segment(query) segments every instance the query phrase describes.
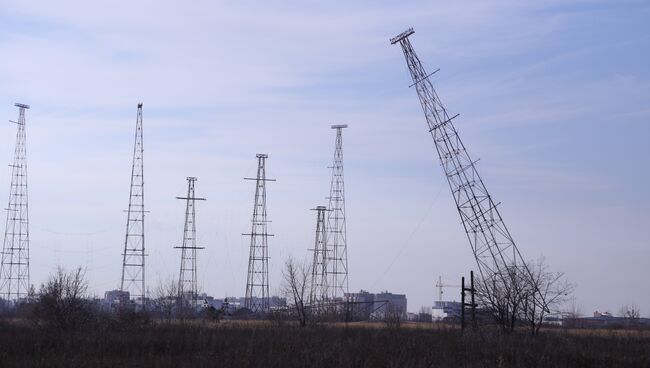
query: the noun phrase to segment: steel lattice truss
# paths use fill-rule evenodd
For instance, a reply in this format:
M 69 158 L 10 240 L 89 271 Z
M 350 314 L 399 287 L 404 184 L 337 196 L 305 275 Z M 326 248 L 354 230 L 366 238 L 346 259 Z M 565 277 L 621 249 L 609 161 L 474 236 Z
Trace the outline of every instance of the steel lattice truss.
M 0 296 L 6 300 L 20 300 L 28 295 L 30 279 L 29 268 L 29 232 L 26 154 L 25 110 L 30 109 L 28 105 L 16 103 L 15 106 L 19 108 L 19 117 L 17 123 L 17 130 L 14 160 L 11 166 L 12 174 L 7 212 L 6 225 L 0 268 Z
M 452 122 L 457 115 L 450 117 L 440 100 L 429 79 L 430 74 L 426 73 L 408 38 L 414 31 L 410 29 L 391 39 L 391 44 L 399 43 L 402 49 L 415 87 L 432 137 L 465 230 L 478 266 L 485 288 L 489 290 L 513 284 L 517 275 L 530 275 L 530 271 L 521 255 L 500 214 L 495 203 L 486 188 L 475 166 L 476 161 L 471 159 Z M 545 306 L 544 302 L 536 292 L 536 300 L 540 305 Z
M 314 308 L 321 306 L 329 301 L 328 286 L 328 262 L 329 258 L 328 254 L 327 237 L 325 220 L 327 209 L 325 206 L 317 206 L 314 210 L 316 211 L 317 217 L 315 235 L 315 241 L 313 251 L 313 259 L 311 269 L 311 276 L 310 305 Z
M 343 165 L 342 129 L 347 127 L 347 125 L 333 125 L 332 128 L 336 130 L 335 148 L 332 171 L 327 218 L 327 247 L 328 251 L 327 268 L 327 294 L 331 300 L 335 300 L 344 297 L 348 290 L 347 236 L 346 231 L 345 204 L 344 176 Z
M 268 253 L 268 237 L 273 235 L 268 233 L 267 225 L 268 223 L 266 201 L 266 182 L 275 180 L 266 178 L 265 162 L 268 157 L 266 154 L 257 154 L 258 163 L 257 178 L 245 178 L 245 180 L 255 180 L 256 184 L 254 204 L 251 225 L 251 233 L 242 235 L 250 236 L 250 247 L 245 302 L 245 307 L 256 313 L 269 311 L 269 286 L 268 263 L 269 258 Z
M 131 297 L 144 303 L 145 291 L 145 247 L 144 224 L 145 213 L 144 204 L 144 189 L 143 144 L 142 103 L 138 103 L 137 114 L 133 155 L 129 202 L 127 213 L 126 233 L 124 247 L 122 273 L 120 290 L 129 292 Z
M 176 197 L 177 199 L 186 200 L 185 220 L 182 246 L 174 248 L 181 249 L 181 260 L 178 287 L 178 292 L 179 300 L 190 305 L 195 311 L 197 307 L 198 288 L 197 283 L 197 250 L 204 248 L 196 246 L 196 217 L 195 202 L 198 200 L 205 200 L 205 198 L 199 198 L 195 197 L 195 187 L 196 177 L 187 177 L 188 184 L 187 197 Z

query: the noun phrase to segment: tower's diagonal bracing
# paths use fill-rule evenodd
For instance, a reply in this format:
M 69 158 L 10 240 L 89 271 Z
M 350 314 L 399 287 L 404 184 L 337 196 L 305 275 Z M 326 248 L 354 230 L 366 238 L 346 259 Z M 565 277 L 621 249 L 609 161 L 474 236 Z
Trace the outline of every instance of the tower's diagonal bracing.
M 185 218 L 182 245 L 174 248 L 181 249 L 181 258 L 178 288 L 178 296 L 180 301 L 185 305 L 189 305 L 193 311 L 197 311 L 198 284 L 197 286 L 197 250 L 204 247 L 197 247 L 196 238 L 196 215 L 195 202 L 205 200 L 205 198 L 195 197 L 195 187 L 196 177 L 187 177 L 188 184 L 187 195 L 184 197 L 175 197 L 186 201 Z
M 337 300 L 344 297 L 348 290 L 348 274 L 347 241 L 345 197 L 343 162 L 343 144 L 342 129 L 347 128 L 347 125 L 333 125 L 331 128 L 336 130 L 335 146 L 330 187 L 329 202 L 326 221 L 328 256 L 327 265 L 327 270 L 328 278 L 327 283 L 328 287 L 327 294 L 331 300 Z
M 142 109 L 142 102 L 137 105 L 137 114 L 135 132 L 129 200 L 129 204 L 127 210 L 127 217 L 126 232 L 124 244 L 122 272 L 120 291 L 129 292 L 130 296 L 144 306 L 145 288 L 145 246 L 144 223 L 145 218 L 144 193 L 143 136 Z
M 530 272 L 502 218 L 495 202 L 488 192 L 476 168 L 475 162 L 469 155 L 452 121 L 457 115 L 451 116 L 442 104 L 421 62 L 414 50 L 408 37 L 414 33 L 412 28 L 391 39 L 391 44 L 400 43 L 412 80 L 417 92 L 422 109 L 439 158 L 445 173 L 463 225 L 477 263 L 484 287 L 489 293 L 511 289 L 518 278 L 530 276 Z M 535 295 L 536 303 L 545 308 L 545 303 L 537 291 Z
M 16 142 L 13 163 L 10 167 L 12 172 L 4 238 L 0 268 L 0 297 L 6 300 L 19 301 L 28 295 L 30 284 L 29 255 L 29 228 L 26 150 L 25 112 L 30 106 L 16 102 L 15 106 L 19 108 L 19 114 L 18 121 L 14 122 L 17 126 Z
M 250 310 L 256 313 L 264 313 L 269 312 L 269 268 L 268 237 L 274 235 L 268 233 L 268 222 L 266 200 L 266 182 L 276 180 L 266 178 L 266 164 L 267 154 L 257 154 L 258 165 L 256 178 L 243 178 L 246 180 L 252 180 L 256 182 L 253 212 L 251 222 L 251 232 L 243 235 L 250 237 L 249 259 L 245 299 L 245 307 Z
M 317 206 L 314 210 L 316 213 L 316 219 L 315 238 L 313 252 L 313 258 L 311 267 L 310 296 L 309 302 L 314 312 L 319 312 L 325 304 L 329 302 L 328 271 L 328 263 L 330 258 L 328 253 L 326 223 L 326 219 L 327 207 L 323 206 Z

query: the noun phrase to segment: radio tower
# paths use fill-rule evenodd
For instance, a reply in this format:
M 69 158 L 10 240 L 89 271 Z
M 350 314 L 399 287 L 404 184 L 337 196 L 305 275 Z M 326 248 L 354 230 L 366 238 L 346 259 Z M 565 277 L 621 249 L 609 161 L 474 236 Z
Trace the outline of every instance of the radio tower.
M 399 43 L 405 56 L 406 62 L 420 101 L 428 127 L 444 170 L 462 222 L 480 272 L 483 285 L 487 289 L 488 296 L 495 295 L 497 290 L 509 290 L 522 274 L 526 279 L 532 275 L 507 228 L 492 198 L 488 192 L 476 168 L 475 163 L 470 157 L 452 121 L 458 114 L 450 117 L 440 100 L 429 78 L 432 74 L 426 73 L 408 38 L 415 31 L 411 28 L 390 40 L 391 44 Z M 538 289 L 535 293 L 535 303 L 546 309 L 546 304 Z
M 143 159 L 142 103 L 137 104 L 137 113 L 130 190 L 129 203 L 127 211 L 127 219 L 123 258 L 123 263 L 120 290 L 124 292 L 127 291 L 134 300 L 140 300 L 144 308 L 145 288 L 145 252 L 144 219 L 145 215 L 144 202 Z
M 186 302 L 191 306 L 194 312 L 197 308 L 197 298 L 198 294 L 197 281 L 197 268 L 196 253 L 197 249 L 205 249 L 202 247 L 197 247 L 196 242 L 196 228 L 195 219 L 196 215 L 195 206 L 195 201 L 200 200 L 205 200 L 205 198 L 199 198 L 195 197 L 195 185 L 196 177 L 187 177 L 188 184 L 187 197 L 176 197 L 177 199 L 186 200 L 185 221 L 182 246 L 174 248 L 181 249 L 181 259 L 178 289 L 178 294 L 179 300 Z
M 336 130 L 335 150 L 332 168 L 332 173 L 329 200 L 329 210 L 327 214 L 327 247 L 329 248 L 327 264 L 328 280 L 328 296 L 333 300 L 344 297 L 348 290 L 347 236 L 346 231 L 344 177 L 343 168 L 342 129 L 347 128 L 347 125 L 332 125 L 331 128 Z
M 242 235 L 250 236 L 250 245 L 248 271 L 245 300 L 245 307 L 255 313 L 264 312 L 269 312 L 269 300 L 268 251 L 268 237 L 274 235 L 268 234 L 267 223 L 270 222 L 267 218 L 266 197 L 266 181 L 275 181 L 275 179 L 266 179 L 265 163 L 268 156 L 267 154 L 257 154 L 258 163 L 257 178 L 244 178 L 244 180 L 256 180 L 256 185 L 253 212 L 251 223 L 251 233 Z
M 313 255 L 310 298 L 310 305 L 314 308 L 318 308 L 320 304 L 326 303 L 329 299 L 328 286 L 328 264 L 327 235 L 325 223 L 325 213 L 328 207 L 322 206 L 317 206 L 314 210 L 316 211 L 317 217 Z
M 29 263 L 29 233 L 26 153 L 25 110 L 30 108 L 28 105 L 18 103 L 14 105 L 19 108 L 18 122 L 12 122 L 17 124 L 16 144 L 12 169 L 12 175 L 7 212 L 6 225 L 0 269 L 0 295 L 6 300 L 13 300 L 17 301 L 27 296 L 30 284 Z

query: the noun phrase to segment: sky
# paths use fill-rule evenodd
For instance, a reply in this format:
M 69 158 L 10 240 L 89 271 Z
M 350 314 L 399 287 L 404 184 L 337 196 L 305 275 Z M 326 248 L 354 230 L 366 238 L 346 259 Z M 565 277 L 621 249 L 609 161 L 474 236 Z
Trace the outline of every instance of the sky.
M 431 140 L 401 50 L 388 39 L 413 26 L 416 33 L 409 38 L 428 71 L 441 70 L 431 79 L 448 111 L 460 114 L 455 123 L 482 176 L 525 259 L 544 258 L 551 270 L 561 272 L 576 286 L 573 303 L 587 316 L 595 310 L 617 313 L 623 304 L 636 304 L 644 316 L 650 316 L 650 214 L 650 145 L 650 4 L 646 1 L 383 1 L 327 2 L 305 1 L 268 2 L 176 1 L 36 1 L 4 2 L 0 8 L 0 117 L 17 120 L 15 101 L 32 105 L 27 115 L 31 280 L 37 287 L 58 267 L 85 267 L 94 294 L 119 287 L 137 103 L 143 101 L 147 266 L 147 282 L 149 289 L 178 277 L 185 205 L 174 197 L 185 194 L 187 176 L 197 176 L 196 193 L 208 200 L 197 204 L 198 263 L 199 288 L 216 297 L 245 295 L 248 239 L 241 235 L 249 230 L 255 184 L 242 178 L 256 175 L 256 153 L 268 153 L 267 175 L 278 180 L 267 185 L 271 238 L 269 242 L 271 293 L 280 292 L 283 262 L 289 257 L 307 261 L 314 239 L 316 205 L 326 205 L 335 137 L 331 124 L 349 124 L 343 136 L 350 290 L 405 292 L 412 312 L 437 300 L 436 280 L 455 285 L 476 266 Z M 0 162 L 11 163 L 16 125 L 0 123 Z M 10 169 L 0 170 L 0 196 L 3 176 L 8 196 Z M 458 289 L 445 289 L 445 299 L 458 299 Z

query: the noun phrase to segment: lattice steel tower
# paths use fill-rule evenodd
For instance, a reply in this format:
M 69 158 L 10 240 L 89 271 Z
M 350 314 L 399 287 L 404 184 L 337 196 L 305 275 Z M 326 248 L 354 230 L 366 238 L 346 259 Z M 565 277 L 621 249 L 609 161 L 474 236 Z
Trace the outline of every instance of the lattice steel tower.
M 325 220 L 327 209 L 325 206 L 317 206 L 314 210 L 316 211 L 317 217 L 316 221 L 315 240 L 313 251 L 313 260 L 311 270 L 311 276 L 310 305 L 314 308 L 318 308 L 321 304 L 325 303 L 329 300 L 328 287 L 328 261 L 329 259 L 327 241 L 326 220 Z
M 133 154 L 129 201 L 127 212 L 126 232 L 124 245 L 122 274 L 120 288 L 121 291 L 128 291 L 133 299 L 142 301 L 144 307 L 145 287 L 145 247 L 144 224 L 145 215 L 144 202 L 144 183 L 143 176 L 144 172 L 143 161 L 143 136 L 142 109 L 143 103 L 137 104 L 137 113 Z
M 246 180 L 255 180 L 256 184 L 254 204 L 251 225 L 251 233 L 242 235 L 250 236 L 250 244 L 249 259 L 245 300 L 245 307 L 250 310 L 256 313 L 261 312 L 268 312 L 270 307 L 269 303 L 268 246 L 268 237 L 273 235 L 268 233 L 267 225 L 269 221 L 267 218 L 266 195 L 266 181 L 275 181 L 275 179 L 266 179 L 266 173 L 265 164 L 268 154 L 257 154 L 258 164 L 257 174 L 256 178 L 243 178 Z
M 488 192 L 476 168 L 475 163 L 470 157 L 452 121 L 458 114 L 450 117 L 440 100 L 429 78 L 432 74 L 426 73 L 408 38 L 414 32 L 412 28 L 389 40 L 393 44 L 399 43 L 405 56 L 406 62 L 422 108 L 440 160 L 446 176 L 467 236 L 477 263 L 483 284 L 489 294 L 495 293 L 497 289 L 506 290 L 522 275 L 531 276 L 530 271 L 500 215 L 495 202 Z M 543 298 L 535 292 L 536 304 L 546 308 Z
M 198 291 L 197 282 L 197 250 L 205 248 L 196 246 L 196 218 L 195 201 L 206 199 L 195 197 L 195 187 L 196 177 L 187 177 L 188 184 L 187 197 L 176 197 L 177 199 L 186 200 L 185 220 L 182 246 L 174 248 L 181 249 L 181 259 L 178 289 L 178 294 L 179 300 L 188 303 L 196 312 Z
M 335 147 L 330 188 L 329 201 L 327 216 L 327 245 L 328 249 L 327 272 L 327 283 L 328 287 L 327 292 L 329 298 L 333 300 L 344 297 L 348 290 L 348 275 L 347 242 L 345 208 L 345 197 L 343 164 L 342 129 L 347 128 L 347 125 L 332 125 L 331 128 L 336 130 Z
M 26 151 L 25 110 L 30 108 L 28 105 L 18 103 L 14 105 L 19 108 L 18 122 L 12 122 L 17 124 L 17 132 L 13 163 L 11 167 L 12 175 L 7 212 L 6 224 L 0 270 L 0 296 L 6 300 L 18 300 L 27 296 L 30 284 L 29 261 L 29 232 Z

